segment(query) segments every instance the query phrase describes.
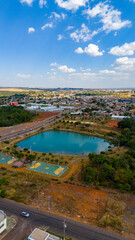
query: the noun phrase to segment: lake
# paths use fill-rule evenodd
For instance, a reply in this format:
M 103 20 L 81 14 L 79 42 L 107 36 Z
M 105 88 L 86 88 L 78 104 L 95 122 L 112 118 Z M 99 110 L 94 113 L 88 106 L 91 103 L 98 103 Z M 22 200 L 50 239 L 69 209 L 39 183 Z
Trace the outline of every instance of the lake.
M 55 154 L 77 155 L 87 154 L 92 152 L 99 153 L 102 151 L 107 151 L 110 144 L 109 142 L 101 138 L 91 136 L 72 132 L 56 131 L 47 131 L 30 137 L 18 143 L 17 146 L 21 148 L 28 148 L 32 150 L 33 151 L 41 152 L 45 152 L 47 153 L 51 152 Z

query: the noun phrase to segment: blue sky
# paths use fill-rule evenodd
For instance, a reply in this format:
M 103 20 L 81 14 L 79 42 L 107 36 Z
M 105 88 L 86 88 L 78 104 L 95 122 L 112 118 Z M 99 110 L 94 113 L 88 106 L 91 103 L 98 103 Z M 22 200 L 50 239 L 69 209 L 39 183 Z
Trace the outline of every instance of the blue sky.
M 96 88 L 114 88 L 135 87 L 135 0 L 112 0 L 108 1 L 86 0 L 10 0 L 4 1 L 0 0 L 0 86 L 11 87 L 73 87 Z

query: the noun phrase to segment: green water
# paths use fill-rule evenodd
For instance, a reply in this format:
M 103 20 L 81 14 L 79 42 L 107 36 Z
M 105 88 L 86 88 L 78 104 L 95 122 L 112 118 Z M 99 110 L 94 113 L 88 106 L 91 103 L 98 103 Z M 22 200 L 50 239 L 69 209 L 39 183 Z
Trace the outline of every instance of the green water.
M 70 132 L 58 131 L 48 131 L 33 136 L 26 139 L 18 143 L 18 147 L 23 148 L 28 148 L 34 151 L 40 152 L 44 152 L 48 153 L 51 152 L 55 154 L 65 154 L 78 155 L 87 154 L 91 152 L 99 153 L 102 151 L 107 151 L 108 147 L 110 144 L 109 142 L 103 139 L 96 137 L 89 136 L 87 135 Z

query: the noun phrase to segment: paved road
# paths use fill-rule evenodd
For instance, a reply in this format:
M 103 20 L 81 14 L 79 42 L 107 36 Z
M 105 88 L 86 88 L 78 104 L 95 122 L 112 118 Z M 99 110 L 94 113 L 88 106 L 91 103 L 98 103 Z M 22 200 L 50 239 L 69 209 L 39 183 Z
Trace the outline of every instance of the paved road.
M 18 218 L 18 222 L 16 226 L 3 240 L 24 240 L 25 237 L 30 233 L 32 228 L 41 226 L 42 227 L 49 227 L 49 230 L 58 234 L 63 234 L 63 223 L 64 219 L 63 217 L 42 211 L 35 208 L 30 207 L 23 204 L 17 203 L 13 201 L 5 199 L 0 199 L 0 209 L 4 210 L 8 215 L 14 215 Z M 121 240 L 127 239 L 120 236 L 106 231 L 102 229 L 90 226 L 70 219 L 66 219 L 67 225 L 66 236 L 70 237 L 74 240 Z M 25 211 L 24 210 L 30 213 L 30 218 L 26 219 L 20 216 L 21 211 Z
M 46 119 L 39 122 L 37 122 L 33 123 L 33 126 L 28 127 L 22 130 L 14 130 L 14 128 L 16 128 L 16 126 L 11 128 L 12 127 L 8 127 L 8 134 L 5 135 L 1 137 L 0 142 L 14 138 L 18 136 L 18 135 L 22 136 L 20 135 L 24 135 L 37 130 L 41 128 L 42 127 L 48 127 L 55 123 L 56 119 L 56 116 L 52 116 L 52 117 Z M 64 117 L 60 115 L 62 114 L 57 115 L 59 116 L 59 119 L 61 119 Z

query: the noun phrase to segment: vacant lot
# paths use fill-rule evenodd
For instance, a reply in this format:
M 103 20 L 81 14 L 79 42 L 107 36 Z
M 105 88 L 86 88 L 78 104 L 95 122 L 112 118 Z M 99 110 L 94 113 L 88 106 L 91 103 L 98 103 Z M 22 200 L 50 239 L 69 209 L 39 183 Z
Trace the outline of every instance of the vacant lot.
M 35 117 L 35 121 L 41 121 L 45 119 L 53 116 L 56 116 L 60 113 L 52 112 L 38 112 L 38 116 Z
M 94 224 L 98 223 L 97 222 L 103 214 L 105 210 L 106 203 L 108 199 L 108 193 L 105 192 L 100 190 L 90 189 L 86 187 L 76 186 L 64 183 L 57 183 L 53 182 L 47 186 L 39 195 L 39 199 L 36 199 L 32 201 L 32 205 L 34 206 L 35 204 L 39 206 L 39 208 L 46 209 L 48 209 L 48 197 L 50 197 L 50 199 L 51 211 L 52 211 L 58 214 L 63 214 L 69 217 L 79 220 L 83 219 L 84 222 L 88 222 Z

